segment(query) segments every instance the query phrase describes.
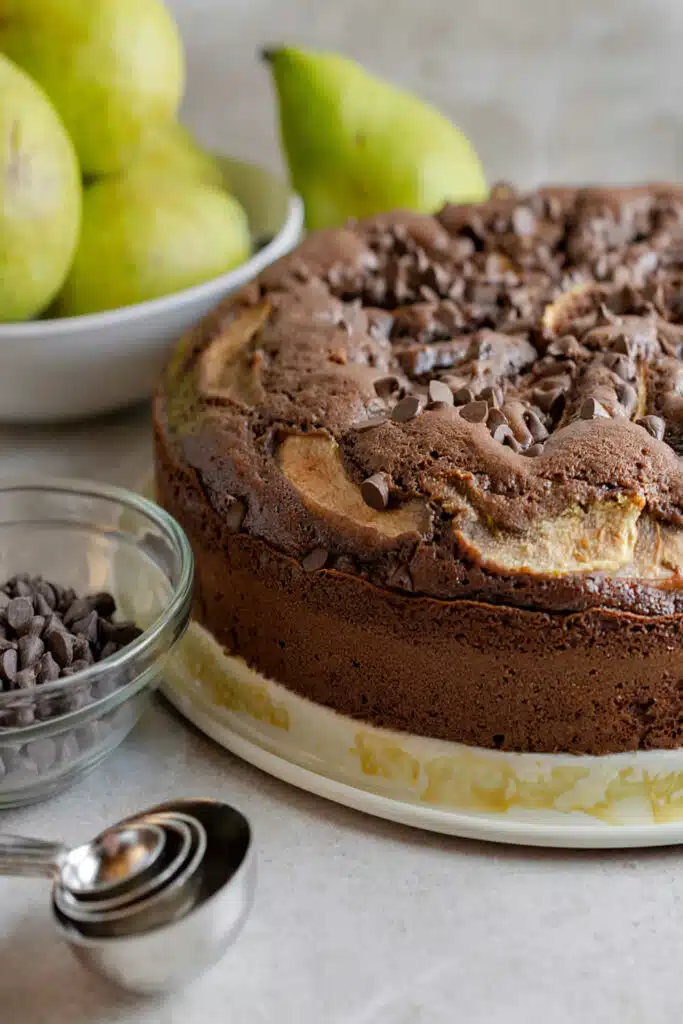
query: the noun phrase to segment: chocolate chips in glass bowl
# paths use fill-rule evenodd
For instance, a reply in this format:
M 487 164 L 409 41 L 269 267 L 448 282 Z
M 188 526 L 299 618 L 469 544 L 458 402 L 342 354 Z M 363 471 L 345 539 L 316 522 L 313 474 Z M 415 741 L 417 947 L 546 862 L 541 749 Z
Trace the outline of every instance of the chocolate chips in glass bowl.
M 111 692 L 115 684 L 109 681 L 72 688 L 62 695 L 50 693 L 40 700 L 40 687 L 73 676 L 95 664 L 101 663 L 134 641 L 143 632 L 133 621 L 115 621 L 116 603 L 111 593 L 102 592 L 81 597 L 71 588 L 28 574 L 17 574 L 0 586 L 0 693 L 17 693 L 18 700 L 9 707 L 0 709 L 0 728 L 12 728 L 32 725 L 36 720 L 45 721 L 79 709 Z M 128 681 L 123 675 L 119 685 Z M 99 692 L 103 684 L 108 692 Z

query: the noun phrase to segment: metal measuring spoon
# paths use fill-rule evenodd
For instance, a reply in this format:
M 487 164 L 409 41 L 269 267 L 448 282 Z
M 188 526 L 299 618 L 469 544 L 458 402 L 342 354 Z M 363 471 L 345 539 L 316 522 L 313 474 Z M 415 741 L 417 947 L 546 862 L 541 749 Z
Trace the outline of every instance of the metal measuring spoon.
M 165 844 L 165 832 L 159 823 L 141 821 L 122 824 L 106 830 L 90 842 L 72 849 L 63 844 L 11 835 L 0 834 L 0 875 L 28 877 L 32 876 L 56 878 L 64 888 L 82 900 L 112 898 L 141 884 L 154 873 Z
M 132 930 L 139 934 L 168 923 L 192 908 L 201 879 L 200 869 L 206 852 L 207 836 L 203 825 L 189 815 L 150 815 L 145 820 L 160 824 L 169 839 L 175 832 L 187 839 L 183 856 L 174 858 L 174 862 L 166 867 L 160 863 L 160 872 L 140 887 L 134 887 L 129 898 L 122 902 L 118 900 L 96 903 L 80 901 L 65 889 L 60 881 L 55 882 L 53 897 L 56 908 L 76 925 L 83 934 L 102 938 L 128 935 Z
M 250 825 L 244 815 L 228 805 L 210 800 L 182 800 L 157 807 L 113 827 L 118 829 L 160 826 L 161 821 L 176 816 L 196 820 L 206 832 L 206 849 L 197 870 L 196 888 L 188 906 L 179 914 L 177 908 L 171 908 L 167 917 L 160 917 L 154 928 L 138 931 L 134 915 L 129 919 L 126 934 L 106 935 L 106 914 L 102 915 L 105 922 L 105 935 L 89 926 L 87 935 L 81 923 L 72 920 L 59 909 L 53 896 L 53 916 L 59 931 L 85 966 L 124 988 L 144 995 L 175 990 L 218 961 L 240 932 L 251 908 L 255 888 L 256 864 Z M 52 874 L 34 869 L 11 874 Z M 48 843 L 52 850 L 64 850 Z M 4 860 L 0 854 L 0 874 Z M 45 844 L 40 843 L 43 856 Z

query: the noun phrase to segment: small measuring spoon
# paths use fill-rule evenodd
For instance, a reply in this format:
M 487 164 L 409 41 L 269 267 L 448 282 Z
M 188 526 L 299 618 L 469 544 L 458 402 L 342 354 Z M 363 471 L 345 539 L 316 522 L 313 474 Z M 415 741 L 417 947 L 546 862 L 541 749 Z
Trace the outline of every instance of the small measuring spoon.
M 140 888 L 134 887 L 131 891 L 131 898 L 121 905 L 100 908 L 74 899 L 59 880 L 55 883 L 53 895 L 56 908 L 80 928 L 84 935 L 107 936 L 127 936 L 131 931 L 142 932 L 168 923 L 185 913 L 192 905 L 201 881 L 200 869 L 206 852 L 207 840 L 206 832 L 201 823 L 186 815 L 169 815 L 154 815 L 153 820 L 166 830 L 187 833 L 190 842 L 183 862 L 176 862 L 174 871 L 163 870 L 159 873 L 163 877 L 161 885 L 152 885 L 151 880 Z
M 139 886 L 155 873 L 166 842 L 165 832 L 160 823 L 137 821 L 107 829 L 90 842 L 74 848 L 59 843 L 4 834 L 0 834 L 0 875 L 27 877 L 48 877 L 57 880 L 68 891 L 81 900 L 96 900 L 112 898 Z
M 154 823 L 160 825 L 164 831 L 165 841 L 163 851 L 155 863 L 155 869 L 128 890 L 101 899 L 83 898 L 81 894 L 65 886 L 63 879 L 55 881 L 55 902 L 63 912 L 75 919 L 87 921 L 93 916 L 120 909 L 149 897 L 170 883 L 194 854 L 201 840 L 192 822 L 176 819 L 166 822 L 156 818 Z

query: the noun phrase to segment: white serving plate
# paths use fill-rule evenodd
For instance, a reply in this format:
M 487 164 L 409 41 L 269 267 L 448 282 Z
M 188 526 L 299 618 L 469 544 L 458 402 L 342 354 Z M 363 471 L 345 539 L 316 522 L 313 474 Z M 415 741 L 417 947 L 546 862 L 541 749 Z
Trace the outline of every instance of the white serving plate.
M 683 842 L 683 750 L 636 752 L 601 757 L 519 754 L 474 748 L 371 727 L 311 703 L 248 668 L 243 661 L 229 656 L 200 626 L 193 624 L 179 645 L 165 676 L 164 694 L 183 715 L 222 746 L 275 777 L 348 807 L 402 824 L 455 836 L 525 845 L 574 848 L 618 848 L 668 845 Z
M 254 239 L 269 237 L 273 239 L 240 267 L 198 286 L 165 297 L 111 311 L 70 318 L 40 320 L 17 324 L 0 324 L 0 422 L 50 422 L 81 418 L 115 410 L 150 397 L 171 345 L 224 297 L 247 283 L 272 262 L 293 248 L 300 238 L 303 224 L 303 203 L 281 179 L 257 165 L 219 156 L 225 172 L 226 184 L 246 209 Z

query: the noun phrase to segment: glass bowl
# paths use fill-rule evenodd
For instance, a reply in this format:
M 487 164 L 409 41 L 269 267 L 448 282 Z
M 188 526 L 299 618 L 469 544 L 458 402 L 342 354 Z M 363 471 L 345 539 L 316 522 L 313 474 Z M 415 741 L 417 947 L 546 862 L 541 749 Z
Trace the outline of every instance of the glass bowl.
M 144 632 L 133 642 L 109 658 L 67 678 L 21 690 L 0 690 L 0 809 L 42 799 L 66 787 L 82 773 L 94 767 L 122 741 L 136 723 L 159 681 L 169 654 L 188 624 L 192 597 L 193 557 L 183 529 L 155 503 L 120 488 L 82 481 L 50 480 L 43 482 L 0 482 L 0 582 L 18 573 L 37 575 L 74 589 L 80 595 L 109 590 L 117 602 L 116 618 L 133 619 Z

